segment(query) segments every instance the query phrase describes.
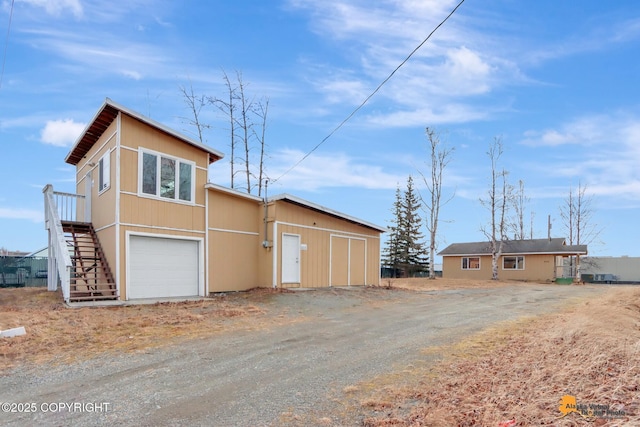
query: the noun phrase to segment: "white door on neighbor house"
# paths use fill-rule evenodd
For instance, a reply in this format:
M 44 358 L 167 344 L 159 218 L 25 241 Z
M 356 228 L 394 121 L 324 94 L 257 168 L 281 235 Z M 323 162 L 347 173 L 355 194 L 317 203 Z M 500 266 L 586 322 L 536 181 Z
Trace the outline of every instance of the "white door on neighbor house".
M 298 235 L 282 233 L 282 283 L 300 283 L 300 236 Z
M 178 297 L 198 296 L 199 292 L 199 241 L 183 239 L 130 235 L 129 240 L 129 252 L 127 257 L 128 267 L 128 299 Z

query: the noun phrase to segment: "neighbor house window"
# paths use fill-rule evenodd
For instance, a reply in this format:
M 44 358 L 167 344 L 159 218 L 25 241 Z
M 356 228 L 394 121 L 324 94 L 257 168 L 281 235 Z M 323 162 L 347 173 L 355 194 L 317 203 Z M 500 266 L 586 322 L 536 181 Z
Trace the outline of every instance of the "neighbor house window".
M 110 184 L 110 152 L 108 152 L 99 160 L 98 167 L 98 185 L 99 183 L 98 191 L 99 193 L 109 188 Z
M 139 168 L 141 172 L 139 184 L 141 193 L 144 194 L 170 200 L 178 200 L 188 202 L 193 202 L 194 184 L 193 180 L 195 163 L 154 152 L 142 151 Z
M 480 258 L 478 257 L 463 257 L 462 260 L 462 269 L 465 270 L 479 270 L 480 268 Z
M 503 270 L 524 270 L 524 256 L 504 256 L 503 259 Z

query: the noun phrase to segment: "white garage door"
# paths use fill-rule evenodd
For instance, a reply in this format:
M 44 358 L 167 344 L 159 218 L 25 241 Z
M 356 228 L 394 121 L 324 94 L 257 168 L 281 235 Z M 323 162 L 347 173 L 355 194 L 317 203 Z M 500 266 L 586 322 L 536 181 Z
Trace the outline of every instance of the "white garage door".
M 128 258 L 129 262 L 128 299 L 198 296 L 199 264 L 199 241 L 141 236 L 130 236 L 129 253 Z

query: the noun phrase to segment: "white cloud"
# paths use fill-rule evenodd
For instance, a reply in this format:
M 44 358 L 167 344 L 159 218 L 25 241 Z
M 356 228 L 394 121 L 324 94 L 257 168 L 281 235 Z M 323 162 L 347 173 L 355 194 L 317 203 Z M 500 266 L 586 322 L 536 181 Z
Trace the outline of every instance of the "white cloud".
M 598 144 L 606 143 L 612 140 L 626 140 L 621 133 L 635 123 L 635 119 L 621 116 L 597 115 L 588 115 L 569 122 L 563 125 L 558 129 L 549 129 L 542 131 L 529 130 L 524 133 L 524 138 L 520 143 L 531 146 L 557 146 L 571 144 L 587 146 Z
M 358 104 L 368 96 L 369 90 L 364 87 L 364 83 L 362 81 L 353 79 L 355 80 L 335 80 L 323 82 L 323 86 L 322 90 L 330 103 L 341 103 L 348 99 L 351 104 Z
M 278 180 L 270 184 L 270 188 L 284 187 L 288 191 L 293 190 L 316 191 L 325 188 L 348 187 L 371 189 L 395 189 L 398 182 L 406 182 L 406 175 L 389 173 L 383 170 L 381 166 L 367 164 L 360 160 L 351 157 L 344 153 L 330 153 L 326 154 L 312 154 L 296 167 Z M 272 179 L 277 179 L 289 168 L 303 157 L 304 153 L 298 150 L 284 149 L 271 155 L 270 164 L 268 172 Z
M 20 219 L 29 220 L 33 222 L 43 222 L 43 212 L 38 210 L 27 209 L 11 208 L 0 208 L 0 218 L 9 219 Z
M 54 16 L 59 16 L 68 10 L 77 18 L 83 17 L 83 8 L 80 0 L 18 0 L 21 2 L 37 7 L 44 8 L 47 14 Z
M 581 181 L 586 184 L 590 193 L 602 196 L 608 196 L 630 200 L 640 200 L 640 144 L 640 116 L 624 113 L 616 113 L 609 115 L 590 115 L 578 118 L 556 129 L 549 129 L 542 131 L 527 131 L 523 144 L 548 150 L 550 154 L 560 156 L 561 160 L 552 165 L 546 164 L 540 168 L 547 174 L 575 182 Z
M 94 32 L 90 33 L 73 33 L 64 31 L 42 29 L 24 31 L 32 36 L 32 43 L 40 49 L 49 52 L 54 52 L 62 58 L 66 69 L 72 69 L 71 65 L 75 66 L 81 72 L 85 73 L 89 70 L 96 73 L 114 73 L 137 80 L 146 75 L 166 78 L 177 74 L 182 65 L 175 65 L 181 61 L 174 61 L 177 53 L 166 51 L 164 47 L 148 43 L 137 43 L 129 38 L 115 33 Z M 126 64 L 126 69 L 114 67 L 114 64 Z
M 76 122 L 71 119 L 66 119 L 64 120 L 59 120 L 47 121 L 47 122 L 44 128 L 41 132 L 41 141 L 44 143 L 62 147 L 69 146 L 75 142 L 85 128 L 86 124 Z
M 121 73 L 126 77 L 130 78 L 134 80 L 141 80 L 142 78 L 142 76 L 140 72 L 129 70 L 122 70 Z
M 448 78 L 456 81 L 459 86 L 462 83 L 465 87 L 465 92 L 471 94 L 483 93 L 488 91 L 490 87 L 488 80 L 490 76 L 491 68 L 480 56 L 478 52 L 473 51 L 463 46 L 463 47 L 450 50 L 447 54 L 447 60 L 444 71 Z
M 390 127 L 399 127 L 422 126 L 426 123 L 432 125 L 441 124 L 462 123 L 486 119 L 489 116 L 490 112 L 487 108 L 477 109 L 467 105 L 450 103 L 438 108 L 427 107 L 410 110 L 397 111 L 392 113 L 384 114 L 374 114 L 367 116 L 367 121 L 379 126 Z
M 451 19 L 407 62 L 393 76 L 369 103 L 368 108 L 386 98 L 392 102 L 396 110 L 382 118 L 377 113 L 375 122 L 396 126 L 424 125 L 424 118 L 434 117 L 437 123 L 457 123 L 488 116 L 503 108 L 496 106 L 485 106 L 484 111 L 476 111 L 471 105 L 462 105 L 464 98 L 488 94 L 499 87 L 528 81 L 513 58 L 499 54 L 508 42 L 473 31 L 470 26 L 461 26 L 458 19 Z M 322 72 L 325 67 L 318 67 L 315 85 L 329 103 L 355 105 L 363 101 L 407 56 L 450 11 L 455 5 L 454 1 L 393 0 L 375 3 L 360 1 L 331 0 L 326 2 L 316 2 L 308 0 L 291 0 L 292 7 L 309 11 L 312 17 L 312 27 L 321 37 L 337 39 L 336 47 L 355 64 L 345 79 L 344 73 Z M 457 118 L 450 117 L 446 112 L 458 110 L 468 112 Z M 312 58 L 305 57 L 306 62 L 312 62 Z

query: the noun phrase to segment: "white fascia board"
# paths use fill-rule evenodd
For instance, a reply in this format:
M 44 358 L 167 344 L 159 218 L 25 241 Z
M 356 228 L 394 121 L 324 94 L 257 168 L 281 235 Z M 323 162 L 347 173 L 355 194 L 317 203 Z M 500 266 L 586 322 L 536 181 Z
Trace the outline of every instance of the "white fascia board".
M 387 228 L 363 220 L 334 210 L 323 206 L 286 193 L 283 193 L 269 198 L 269 201 L 287 200 L 334 216 L 368 227 L 381 232 L 388 232 Z
M 230 188 L 209 182 L 205 184 L 204 188 L 221 192 L 238 197 L 244 198 L 258 202 L 263 202 L 264 200 L 263 198 L 250 194 L 243 192 Z

